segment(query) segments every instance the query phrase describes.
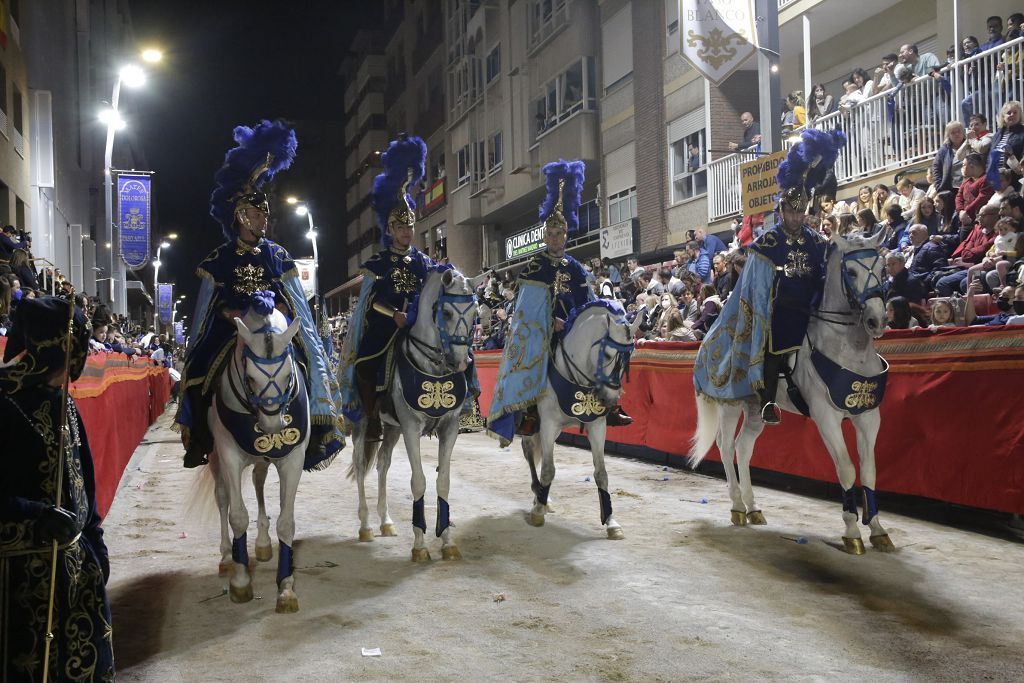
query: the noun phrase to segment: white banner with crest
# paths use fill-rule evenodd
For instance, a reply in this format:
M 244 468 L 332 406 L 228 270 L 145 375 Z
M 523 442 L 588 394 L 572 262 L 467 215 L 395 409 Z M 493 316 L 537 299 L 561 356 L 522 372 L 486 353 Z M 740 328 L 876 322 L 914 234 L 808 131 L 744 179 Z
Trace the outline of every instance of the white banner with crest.
M 722 83 L 756 51 L 757 38 L 755 4 L 754 0 L 680 0 L 680 53 L 691 65 L 716 86 Z

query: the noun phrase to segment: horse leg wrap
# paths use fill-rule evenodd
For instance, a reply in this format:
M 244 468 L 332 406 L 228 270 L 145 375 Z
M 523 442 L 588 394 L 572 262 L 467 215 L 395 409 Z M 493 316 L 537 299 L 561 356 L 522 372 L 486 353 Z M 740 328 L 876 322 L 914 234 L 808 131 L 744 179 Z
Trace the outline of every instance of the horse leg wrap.
M 283 542 L 279 542 L 279 563 L 277 575 L 277 584 L 280 588 L 282 581 L 292 575 L 294 571 L 293 564 L 293 551 L 291 546 Z
M 539 481 L 532 486 L 538 504 L 543 505 L 547 504 L 550 489 L 550 485 L 546 486 L 541 486 Z
M 598 488 L 601 513 L 601 521 L 602 525 L 605 525 L 612 515 L 612 506 L 610 496 L 607 490 Z
M 843 509 L 844 513 L 851 513 L 856 516 L 858 514 L 857 503 L 857 490 L 855 486 L 850 489 L 843 492 Z
M 867 525 L 877 516 L 878 512 L 877 502 L 875 496 L 875 492 L 871 489 L 867 487 L 862 487 L 863 497 L 863 509 L 862 524 Z
M 249 558 L 247 550 L 247 534 L 243 533 L 240 537 L 235 539 L 232 544 L 232 558 L 233 562 L 247 566 L 249 563 Z
M 449 514 L 449 504 L 445 499 L 438 497 L 436 526 L 435 531 L 437 537 L 440 537 L 445 530 L 450 526 L 451 526 Z
M 421 497 L 413 503 L 413 517 L 412 519 L 414 527 L 418 528 L 425 533 L 426 528 L 424 508 L 424 499 Z

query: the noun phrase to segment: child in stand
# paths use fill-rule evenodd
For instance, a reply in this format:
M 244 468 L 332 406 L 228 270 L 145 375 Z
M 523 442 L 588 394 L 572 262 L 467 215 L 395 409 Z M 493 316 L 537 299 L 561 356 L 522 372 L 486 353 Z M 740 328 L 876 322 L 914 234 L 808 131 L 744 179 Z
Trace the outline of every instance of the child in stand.
M 999 220 L 996 225 L 997 236 L 982 262 L 970 267 L 967 272 L 967 283 L 972 282 L 976 278 L 980 278 L 982 273 L 996 269 L 999 279 L 999 289 L 1006 287 L 1006 277 L 1008 270 L 1017 257 L 1016 245 L 1018 238 L 1019 224 L 1016 219 L 1006 217 Z
M 948 299 L 935 299 L 932 304 L 931 309 L 931 323 L 928 328 L 930 331 L 935 332 L 940 328 L 949 327 L 956 327 L 954 320 L 954 311 Z

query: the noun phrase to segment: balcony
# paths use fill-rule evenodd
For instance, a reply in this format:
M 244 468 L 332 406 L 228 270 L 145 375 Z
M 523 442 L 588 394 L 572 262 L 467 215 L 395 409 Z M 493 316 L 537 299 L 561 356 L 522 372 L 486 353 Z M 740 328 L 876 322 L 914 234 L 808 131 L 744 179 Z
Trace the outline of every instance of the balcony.
M 379 114 L 385 112 L 384 99 L 384 95 L 380 93 L 367 93 L 362 99 L 358 106 L 355 119 L 357 128 L 361 129 L 368 119 L 374 114 Z
M 530 28 L 527 45 L 528 53 L 531 55 L 544 46 L 567 26 L 569 22 L 569 0 L 539 0 L 531 5 Z
M 373 129 L 368 131 L 360 138 L 357 150 L 357 157 L 360 162 L 364 162 L 373 155 L 375 151 L 384 151 L 389 143 L 386 131 L 378 129 Z
M 577 158 L 592 160 L 598 158 L 598 148 L 599 126 L 596 112 L 585 110 L 575 113 L 553 127 L 547 129 L 537 137 L 536 141 L 530 149 L 537 150 L 540 159 Z
M 355 80 L 357 93 L 362 93 L 369 83 L 371 79 L 378 78 L 384 79 L 386 72 L 385 63 L 385 57 L 382 55 L 365 55 L 357 71 Z
M 406 79 L 404 73 L 399 74 L 391 74 L 387 78 L 383 94 L 383 100 L 386 106 L 390 107 L 390 105 L 394 104 L 406 88 Z

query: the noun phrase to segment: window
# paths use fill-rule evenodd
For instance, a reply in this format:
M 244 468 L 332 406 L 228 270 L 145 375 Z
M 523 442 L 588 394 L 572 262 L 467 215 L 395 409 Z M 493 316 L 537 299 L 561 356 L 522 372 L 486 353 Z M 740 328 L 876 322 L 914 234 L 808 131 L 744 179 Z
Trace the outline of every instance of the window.
M 535 138 L 540 136 L 582 110 L 595 111 L 597 101 L 595 60 L 591 57 L 586 57 L 572 64 L 563 72 L 543 86 L 541 96 L 534 102 Z
M 495 173 L 502 167 L 503 158 L 502 145 L 502 135 L 500 131 L 488 137 L 487 145 L 488 165 L 487 164 L 488 175 Z
M 478 182 L 482 181 L 485 175 L 486 146 L 484 141 L 478 141 L 473 143 L 474 151 L 474 155 L 473 178 L 474 182 Z
M 671 203 L 675 204 L 688 199 L 705 194 L 707 190 L 707 155 L 705 121 L 705 112 L 703 108 L 692 111 L 670 123 L 668 127 L 669 153 L 669 171 L 671 183 Z
M 487 56 L 486 61 L 486 83 L 489 84 L 496 80 L 500 74 L 501 67 L 500 44 L 494 47 Z
M 627 6 L 608 19 L 602 26 L 602 44 L 603 86 L 605 94 L 633 73 L 633 41 L 631 7 Z
M 459 188 L 469 182 L 470 172 L 469 145 L 467 145 L 457 151 L 457 165 L 458 169 L 457 184 Z
M 678 34 L 679 24 L 679 4 L 678 0 L 665 0 L 666 34 L 666 54 L 670 55 L 678 52 L 680 47 Z
M 569 14 L 567 0 L 532 0 L 529 10 L 530 30 L 527 38 L 528 42 L 528 49 L 533 49 L 553 35 L 559 29 L 568 23 Z
M 608 220 L 610 226 L 630 219 L 636 217 L 637 211 L 636 189 L 635 186 L 623 191 L 608 197 Z

